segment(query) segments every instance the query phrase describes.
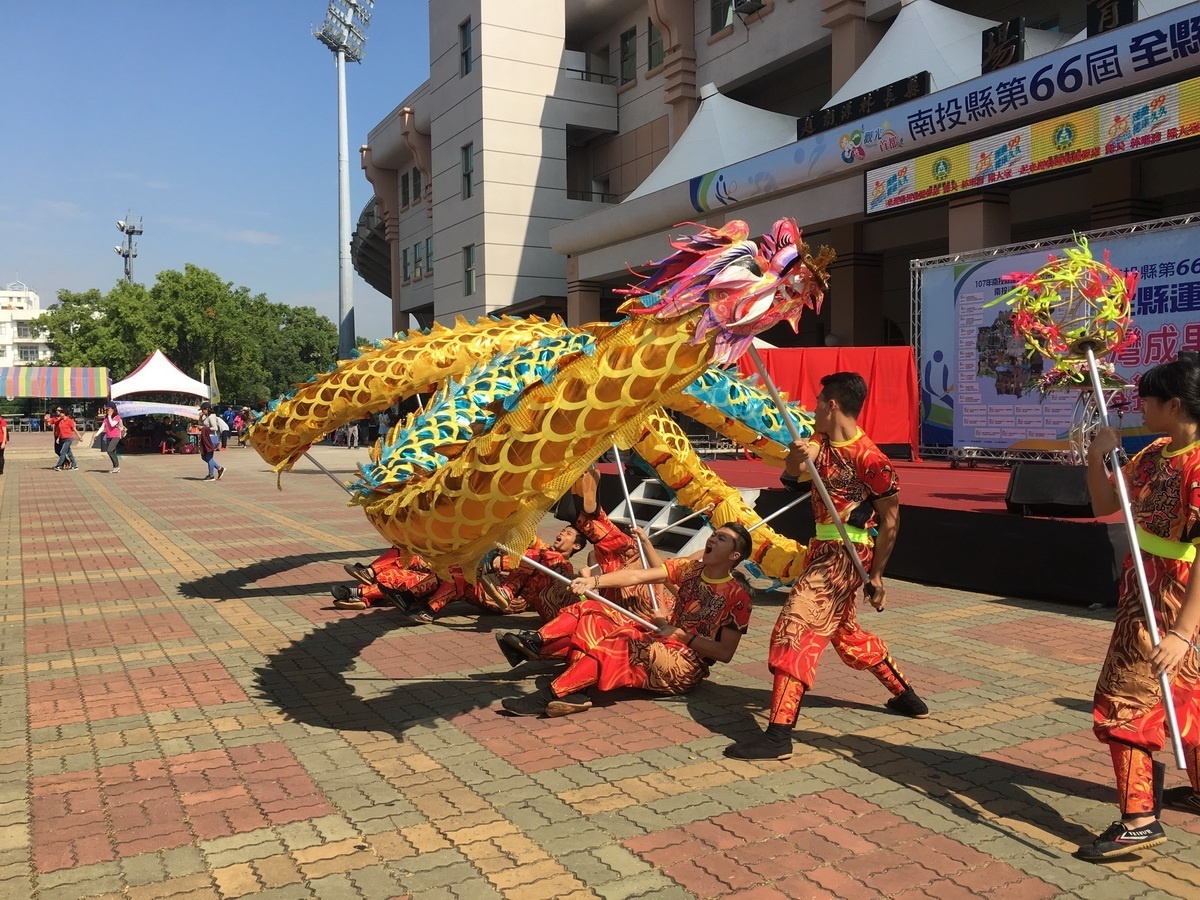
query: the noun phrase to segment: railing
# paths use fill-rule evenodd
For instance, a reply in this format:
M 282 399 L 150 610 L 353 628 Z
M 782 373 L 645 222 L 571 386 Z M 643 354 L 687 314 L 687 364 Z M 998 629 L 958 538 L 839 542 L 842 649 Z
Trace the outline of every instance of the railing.
M 568 199 L 594 202 L 613 203 L 618 203 L 618 197 L 616 194 L 591 191 L 574 191 L 568 190 L 567 195 Z
M 602 74 L 600 73 L 565 67 L 559 68 L 570 80 L 580 80 L 609 85 L 614 85 L 618 82 L 616 76 Z

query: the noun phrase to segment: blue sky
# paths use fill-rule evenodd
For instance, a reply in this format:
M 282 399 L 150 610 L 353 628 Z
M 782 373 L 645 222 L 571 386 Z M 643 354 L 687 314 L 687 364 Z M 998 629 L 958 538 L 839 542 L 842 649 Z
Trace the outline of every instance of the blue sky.
M 73 0 L 27 3 L 0 1 L 0 34 L 5 35 L 5 72 L 0 81 L 0 108 L 5 136 L 0 143 L 0 285 L 20 280 L 38 292 L 45 308 L 61 289 L 107 291 L 123 277 L 123 260 L 112 249 L 124 239 L 115 222 L 129 214 L 144 218 L 133 279 L 150 286 L 158 272 L 194 263 L 276 302 L 310 306 L 338 321 L 336 72 L 333 53 L 309 33 L 324 20 L 327 0 L 126 0 L 120 3 Z M 427 4 L 422 0 L 376 0 L 363 62 L 347 66 L 352 228 L 372 192 L 357 159 L 368 132 L 428 76 Z M 355 276 L 356 332 L 375 339 L 390 333 L 389 300 Z

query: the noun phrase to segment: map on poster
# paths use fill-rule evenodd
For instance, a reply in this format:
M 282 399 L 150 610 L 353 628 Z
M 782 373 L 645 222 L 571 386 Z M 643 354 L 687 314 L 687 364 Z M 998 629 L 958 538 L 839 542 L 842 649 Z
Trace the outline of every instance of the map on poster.
M 923 269 L 918 297 L 921 328 L 919 371 L 922 445 L 1018 450 L 1024 442 L 1067 439 L 1078 389 L 1054 391 L 1044 399 L 1029 381 L 1042 374 L 1044 361 L 1027 356 L 1023 342 L 1012 333 L 1009 306 L 988 304 L 1008 290 L 1005 274 L 1035 271 L 1053 251 L 1039 250 Z M 1113 359 L 1118 377 L 1135 386 L 1144 369 L 1174 359 L 1180 350 L 1200 350 L 1200 257 L 1197 252 L 1200 226 L 1182 226 L 1090 242 L 1095 257 L 1109 250 L 1114 267 L 1138 270 L 1140 276 L 1133 304 L 1133 329 L 1138 341 Z M 1126 435 L 1143 435 L 1139 399 L 1131 392 L 1123 424 Z

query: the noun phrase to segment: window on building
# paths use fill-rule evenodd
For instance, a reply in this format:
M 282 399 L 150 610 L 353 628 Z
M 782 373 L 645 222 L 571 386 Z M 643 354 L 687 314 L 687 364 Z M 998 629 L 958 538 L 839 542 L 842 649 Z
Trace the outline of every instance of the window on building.
M 472 71 L 472 41 L 471 22 L 469 18 L 459 25 L 459 31 L 460 49 L 459 53 L 460 77 L 464 77 Z
M 462 172 L 461 179 L 461 197 L 465 200 L 473 197 L 473 143 L 469 143 L 461 148 L 461 168 Z
M 414 203 L 420 202 L 422 198 L 422 177 L 420 169 L 414 167 L 412 171 L 412 199 Z
M 429 275 L 433 274 L 434 270 L 433 237 L 425 239 L 425 246 L 426 274 Z
M 663 40 L 661 31 L 655 25 L 653 21 L 648 19 L 647 32 L 647 63 L 648 69 L 653 69 L 663 64 L 664 60 Z
M 624 84 L 633 81 L 636 77 L 637 62 L 636 45 L 636 28 L 632 28 L 622 34 L 620 40 L 620 82 Z
M 462 252 L 463 272 L 463 286 L 464 296 L 470 296 L 474 294 L 476 290 L 476 275 L 475 244 L 463 246 Z
M 733 21 L 732 0 L 711 0 L 711 33 L 716 33 L 731 25 Z
M 38 362 L 38 348 L 34 347 L 21 347 L 19 350 L 19 360 L 22 362 Z
M 410 249 L 405 247 L 402 252 L 402 280 L 406 282 L 410 281 L 412 276 Z
M 25 323 L 16 323 L 16 337 L 19 339 L 29 339 L 33 336 L 29 324 Z
M 414 273 L 414 279 L 419 279 L 423 277 L 423 242 L 417 242 L 413 247 Z
M 407 207 L 410 202 L 410 178 L 408 173 L 404 173 L 401 177 L 401 195 L 402 207 Z

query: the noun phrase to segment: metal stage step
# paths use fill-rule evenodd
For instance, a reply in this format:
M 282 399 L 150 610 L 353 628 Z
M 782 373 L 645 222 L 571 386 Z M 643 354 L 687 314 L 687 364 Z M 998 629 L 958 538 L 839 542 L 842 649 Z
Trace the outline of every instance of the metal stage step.
M 692 511 L 674 503 L 667 488 L 656 479 L 647 478 L 630 489 L 630 498 L 637 524 L 652 535 L 654 545 L 664 557 L 685 556 L 703 548 L 712 530 L 699 516 L 677 525 L 671 524 L 686 518 Z M 611 521 L 627 526 L 631 520 L 627 503 L 622 499 L 609 514 Z M 749 507 L 753 508 L 759 493 L 758 489 L 746 489 L 739 492 Z

